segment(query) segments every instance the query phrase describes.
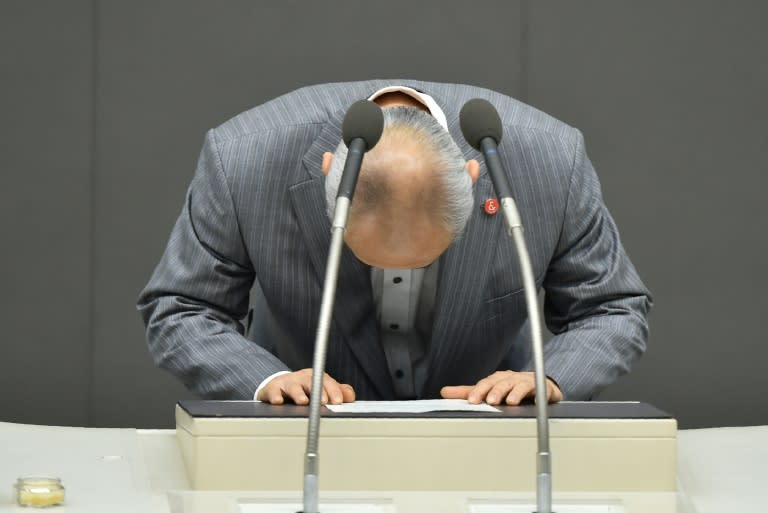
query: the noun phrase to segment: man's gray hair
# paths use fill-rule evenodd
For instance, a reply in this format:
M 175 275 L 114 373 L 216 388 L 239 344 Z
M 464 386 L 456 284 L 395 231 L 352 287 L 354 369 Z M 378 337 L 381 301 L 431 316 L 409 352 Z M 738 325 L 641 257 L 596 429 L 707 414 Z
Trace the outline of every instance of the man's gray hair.
M 397 106 L 382 109 L 384 116 L 384 133 L 382 140 L 389 134 L 404 128 L 415 135 L 416 143 L 423 146 L 437 169 L 433 170 L 438 181 L 435 186 L 441 200 L 439 205 L 432 205 L 430 210 L 434 212 L 450 234 L 455 237 L 462 231 L 471 214 L 474 202 L 472 192 L 472 181 L 465 168 L 466 162 L 460 149 L 449 133 L 428 113 L 412 107 Z M 347 154 L 347 148 L 343 141 L 337 147 L 325 184 L 328 217 L 332 220 L 338 188 Z M 366 182 L 365 174 L 361 173 L 360 182 Z M 365 159 L 362 168 L 365 169 Z M 358 191 L 361 187 L 359 182 Z

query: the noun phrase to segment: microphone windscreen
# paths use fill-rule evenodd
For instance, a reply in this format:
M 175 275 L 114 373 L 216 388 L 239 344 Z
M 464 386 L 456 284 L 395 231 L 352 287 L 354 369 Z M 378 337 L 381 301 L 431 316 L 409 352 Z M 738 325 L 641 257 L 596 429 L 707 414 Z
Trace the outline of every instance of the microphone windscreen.
M 472 99 L 463 106 L 460 112 L 460 125 L 462 133 L 467 143 L 476 149 L 481 151 L 481 141 L 486 137 L 491 137 L 498 145 L 502 136 L 502 126 L 500 117 L 494 106 L 486 100 L 482 99 Z
M 380 107 L 376 103 L 366 100 L 361 100 L 354 103 L 348 110 L 343 121 L 342 128 L 342 136 L 347 147 L 353 139 L 362 138 L 366 144 L 366 151 L 370 150 L 376 145 L 380 138 L 383 130 L 384 121 L 383 114 Z

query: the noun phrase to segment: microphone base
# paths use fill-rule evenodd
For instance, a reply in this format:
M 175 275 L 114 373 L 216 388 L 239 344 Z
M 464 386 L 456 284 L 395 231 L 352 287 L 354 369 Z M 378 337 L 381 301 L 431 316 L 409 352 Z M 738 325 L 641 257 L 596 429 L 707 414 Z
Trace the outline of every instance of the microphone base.
M 382 506 L 371 502 L 363 503 L 321 503 L 317 513 L 386 513 L 389 511 Z M 303 513 L 300 504 L 294 503 L 279 502 L 271 503 L 252 503 L 239 503 L 238 513 Z
M 550 513 L 625 513 L 626 511 L 621 505 L 591 504 L 554 504 Z M 513 504 L 505 503 L 495 504 L 487 503 L 480 505 L 470 505 L 468 509 L 469 513 L 538 513 L 536 505 L 532 503 L 527 503 Z

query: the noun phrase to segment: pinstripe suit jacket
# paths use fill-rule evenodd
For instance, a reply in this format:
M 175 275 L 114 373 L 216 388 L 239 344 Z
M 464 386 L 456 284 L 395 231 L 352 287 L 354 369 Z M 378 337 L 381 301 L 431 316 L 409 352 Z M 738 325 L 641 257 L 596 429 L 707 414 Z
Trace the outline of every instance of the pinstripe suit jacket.
M 649 296 L 620 243 L 617 229 L 602 200 L 599 183 L 577 130 L 509 97 L 477 87 L 406 80 L 377 80 L 312 86 L 286 94 L 235 117 L 207 134 L 194 178 L 163 257 L 138 301 L 146 325 L 150 351 L 157 363 L 179 377 L 191 390 L 204 397 L 250 399 L 261 380 L 274 372 L 310 367 L 330 236 L 320 164 L 323 151 L 333 151 L 340 140 L 340 123 L 348 105 L 389 84 L 407 85 L 431 95 L 445 111 L 451 133 L 467 157 L 483 162 L 482 156 L 464 142 L 458 124 L 458 112 L 467 99 L 486 98 L 500 111 L 505 134 L 499 150 L 524 222 L 537 284 L 545 290 L 545 320 L 555 336 L 545 345 L 546 373 L 559 383 L 567 399 L 586 399 L 627 371 L 646 346 Z M 438 397 L 441 385 L 473 383 L 499 369 L 531 369 L 529 343 L 523 329 L 527 316 L 513 243 L 504 232 L 502 217 L 483 214 L 481 203 L 495 194 L 483 164 L 474 190 L 477 209 L 462 234 L 441 257 L 432 337 L 429 343 L 429 375 L 421 397 Z M 352 384 L 360 399 L 391 399 L 394 393 L 376 323 L 368 268 L 344 247 L 326 370 L 339 381 Z M 244 338 L 242 324 L 254 279 L 260 288 L 275 336 Z

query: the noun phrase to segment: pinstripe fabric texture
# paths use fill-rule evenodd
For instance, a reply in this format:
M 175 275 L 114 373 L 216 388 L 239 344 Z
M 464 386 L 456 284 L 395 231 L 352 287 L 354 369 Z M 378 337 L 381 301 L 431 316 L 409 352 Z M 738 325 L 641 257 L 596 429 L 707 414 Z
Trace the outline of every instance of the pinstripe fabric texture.
M 250 399 L 261 380 L 274 372 L 310 367 L 330 236 L 320 164 L 323 151 L 333 151 L 341 138 L 340 127 L 347 106 L 382 87 L 395 84 L 409 86 L 431 95 L 445 111 L 451 133 L 467 157 L 481 161 L 481 175 L 474 188 L 476 210 L 464 232 L 441 257 L 427 380 L 421 397 L 436 397 L 444 384 L 471 384 L 499 369 L 530 370 L 532 365 L 525 329 L 527 315 L 513 242 L 505 235 L 502 216 L 485 216 L 480 205 L 494 193 L 480 154 L 465 143 L 458 127 L 458 112 L 467 99 L 486 98 L 500 111 L 505 134 L 499 150 L 523 220 L 537 282 L 545 291 L 545 319 L 554 336 L 545 347 L 546 373 L 559 383 L 567 399 L 588 399 L 627 370 L 645 349 L 650 297 L 622 247 L 615 225 L 602 200 L 599 183 L 578 131 L 537 110 L 501 94 L 476 87 L 395 79 L 318 85 L 296 90 L 237 116 L 208 133 L 186 201 L 161 260 L 137 304 L 145 322 L 150 352 L 157 364 L 179 377 L 193 392 L 209 398 Z M 344 248 L 329 346 L 327 371 L 338 380 L 353 385 L 359 399 L 391 399 L 395 395 L 377 330 L 368 268 Z M 266 314 L 280 335 L 245 338 L 240 320 L 245 316 L 254 279 L 262 290 Z

